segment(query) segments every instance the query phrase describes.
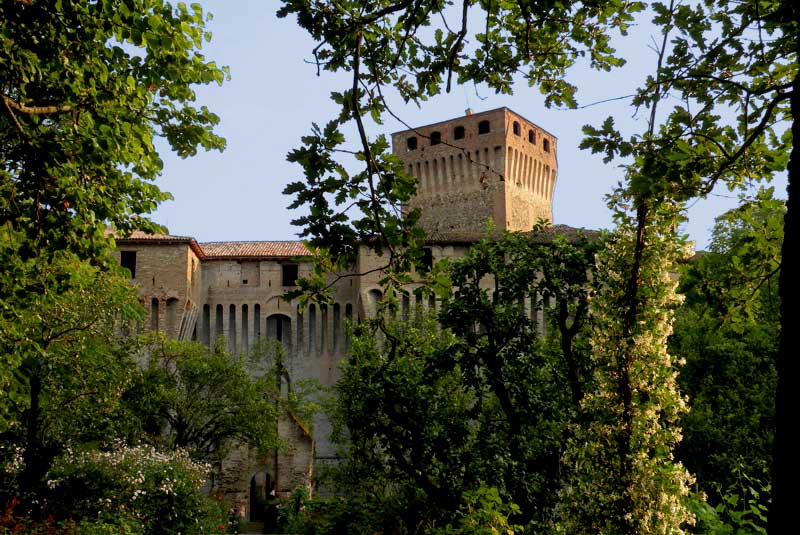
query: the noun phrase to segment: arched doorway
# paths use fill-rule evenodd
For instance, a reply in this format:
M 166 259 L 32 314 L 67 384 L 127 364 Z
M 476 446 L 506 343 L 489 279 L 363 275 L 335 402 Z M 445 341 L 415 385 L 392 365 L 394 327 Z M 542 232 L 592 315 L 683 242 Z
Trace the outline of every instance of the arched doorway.
M 274 523 L 274 507 L 275 497 L 271 475 L 267 472 L 259 472 L 252 475 L 250 481 L 249 502 L 248 521 L 253 522 L 270 522 Z

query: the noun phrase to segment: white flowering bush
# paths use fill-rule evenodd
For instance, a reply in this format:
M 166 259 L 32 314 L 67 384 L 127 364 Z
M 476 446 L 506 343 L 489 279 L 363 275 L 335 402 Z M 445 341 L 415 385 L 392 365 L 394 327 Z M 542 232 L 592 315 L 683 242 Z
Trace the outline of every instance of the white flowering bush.
M 575 429 L 564 456 L 565 464 L 570 473 L 567 484 L 561 491 L 559 532 L 570 535 L 620 535 L 626 533 L 641 535 L 682 535 L 695 519 L 686 505 L 693 478 L 674 457 L 673 450 L 682 437 L 677 420 L 687 409 L 686 399 L 680 394 L 676 380 L 680 363 L 668 353 L 666 342 L 671 331 L 673 312 L 679 301 L 670 270 L 686 252 L 674 232 L 680 213 L 679 206 L 668 203 L 653 204 L 646 225 L 639 225 L 620 208 L 617 214 L 618 227 L 605 251 L 598 256 L 595 274 L 596 296 L 593 300 L 594 326 L 591 342 L 596 361 L 594 390 L 586 393 L 581 409 L 587 424 Z
M 79 520 L 83 528 L 80 532 L 105 533 L 117 525 L 119 533 L 140 533 L 144 535 L 177 535 L 208 534 L 224 531 L 226 520 L 223 507 L 203 493 L 202 489 L 210 470 L 210 466 L 192 461 L 184 450 L 161 452 L 150 446 L 131 447 L 118 444 L 108 451 L 67 452 L 56 460 L 47 477 L 49 509 L 58 517 Z

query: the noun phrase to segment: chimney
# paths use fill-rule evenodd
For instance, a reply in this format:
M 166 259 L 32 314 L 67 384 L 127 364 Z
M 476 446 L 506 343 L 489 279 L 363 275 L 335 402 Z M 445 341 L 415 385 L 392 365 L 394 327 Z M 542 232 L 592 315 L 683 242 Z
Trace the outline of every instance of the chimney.
M 465 111 L 465 115 L 468 116 L 472 115 L 472 111 L 471 108 L 467 108 Z

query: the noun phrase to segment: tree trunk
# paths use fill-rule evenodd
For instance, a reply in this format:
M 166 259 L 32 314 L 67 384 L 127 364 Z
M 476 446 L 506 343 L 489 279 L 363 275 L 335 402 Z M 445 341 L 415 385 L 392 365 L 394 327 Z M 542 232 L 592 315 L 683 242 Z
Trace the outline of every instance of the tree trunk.
M 29 378 L 30 400 L 30 406 L 27 411 L 26 419 L 26 442 L 23 457 L 25 463 L 21 480 L 21 492 L 25 498 L 33 498 L 40 489 L 41 481 L 46 470 L 39 438 L 40 402 L 42 385 L 39 373 L 33 372 Z
M 788 533 L 789 527 L 797 520 L 793 510 L 794 502 L 791 496 L 800 476 L 800 457 L 791 445 L 791 430 L 795 425 L 798 396 L 796 390 L 798 383 L 798 359 L 800 355 L 800 339 L 792 333 L 800 324 L 800 316 L 796 308 L 800 302 L 800 289 L 797 284 L 800 273 L 800 263 L 794 255 L 798 254 L 798 218 L 800 214 L 800 197 L 797 189 L 800 178 L 800 75 L 796 75 L 793 83 L 791 99 L 792 131 L 793 143 L 788 167 L 787 206 L 785 221 L 779 289 L 781 301 L 781 329 L 777 362 L 778 382 L 776 394 L 776 426 L 773 450 L 772 481 L 772 504 L 769 511 L 768 522 L 769 534 Z M 796 39 L 796 50 L 800 56 L 800 33 Z

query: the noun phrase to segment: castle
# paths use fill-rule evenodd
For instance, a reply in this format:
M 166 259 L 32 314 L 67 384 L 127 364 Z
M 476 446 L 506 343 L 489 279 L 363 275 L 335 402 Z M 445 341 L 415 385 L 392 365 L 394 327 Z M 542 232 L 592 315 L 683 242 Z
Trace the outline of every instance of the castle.
M 244 350 L 263 337 L 278 341 L 284 346 L 288 376 L 294 379 L 314 378 L 324 385 L 336 384 L 339 363 L 346 355 L 345 322 L 375 314 L 382 295 L 379 273 L 370 271 L 382 265 L 380 256 L 362 246 L 351 273 L 370 273 L 364 276 L 339 278 L 332 286 L 333 304 L 311 304 L 301 311 L 297 303 L 281 299 L 286 291 L 295 288 L 295 281 L 311 271 L 306 247 L 299 241 L 229 242 L 198 243 L 195 238 L 137 233 L 116 240 L 119 264 L 129 269 L 147 311 L 145 327 L 177 339 L 198 341 L 209 345 L 223 335 L 231 353 Z M 409 205 L 421 209 L 420 225 L 427 231 L 430 260 L 460 256 L 485 233 L 489 219 L 498 230 L 527 231 L 539 220 L 552 221 L 552 201 L 557 172 L 556 137 L 505 107 L 399 132 L 392 135 L 393 151 L 418 181 L 418 193 Z M 288 417 L 278 421 L 279 434 L 292 446 L 267 463 L 242 450 L 225 463 L 220 488 L 228 493 L 229 501 L 251 515 L 258 501 L 272 488 L 285 494 L 300 484 L 309 484 L 315 465 L 334 457 L 325 420 L 316 421 L 313 438 Z M 411 286 L 400 302 L 405 314 L 413 307 L 436 308 L 436 301 L 420 302 Z

